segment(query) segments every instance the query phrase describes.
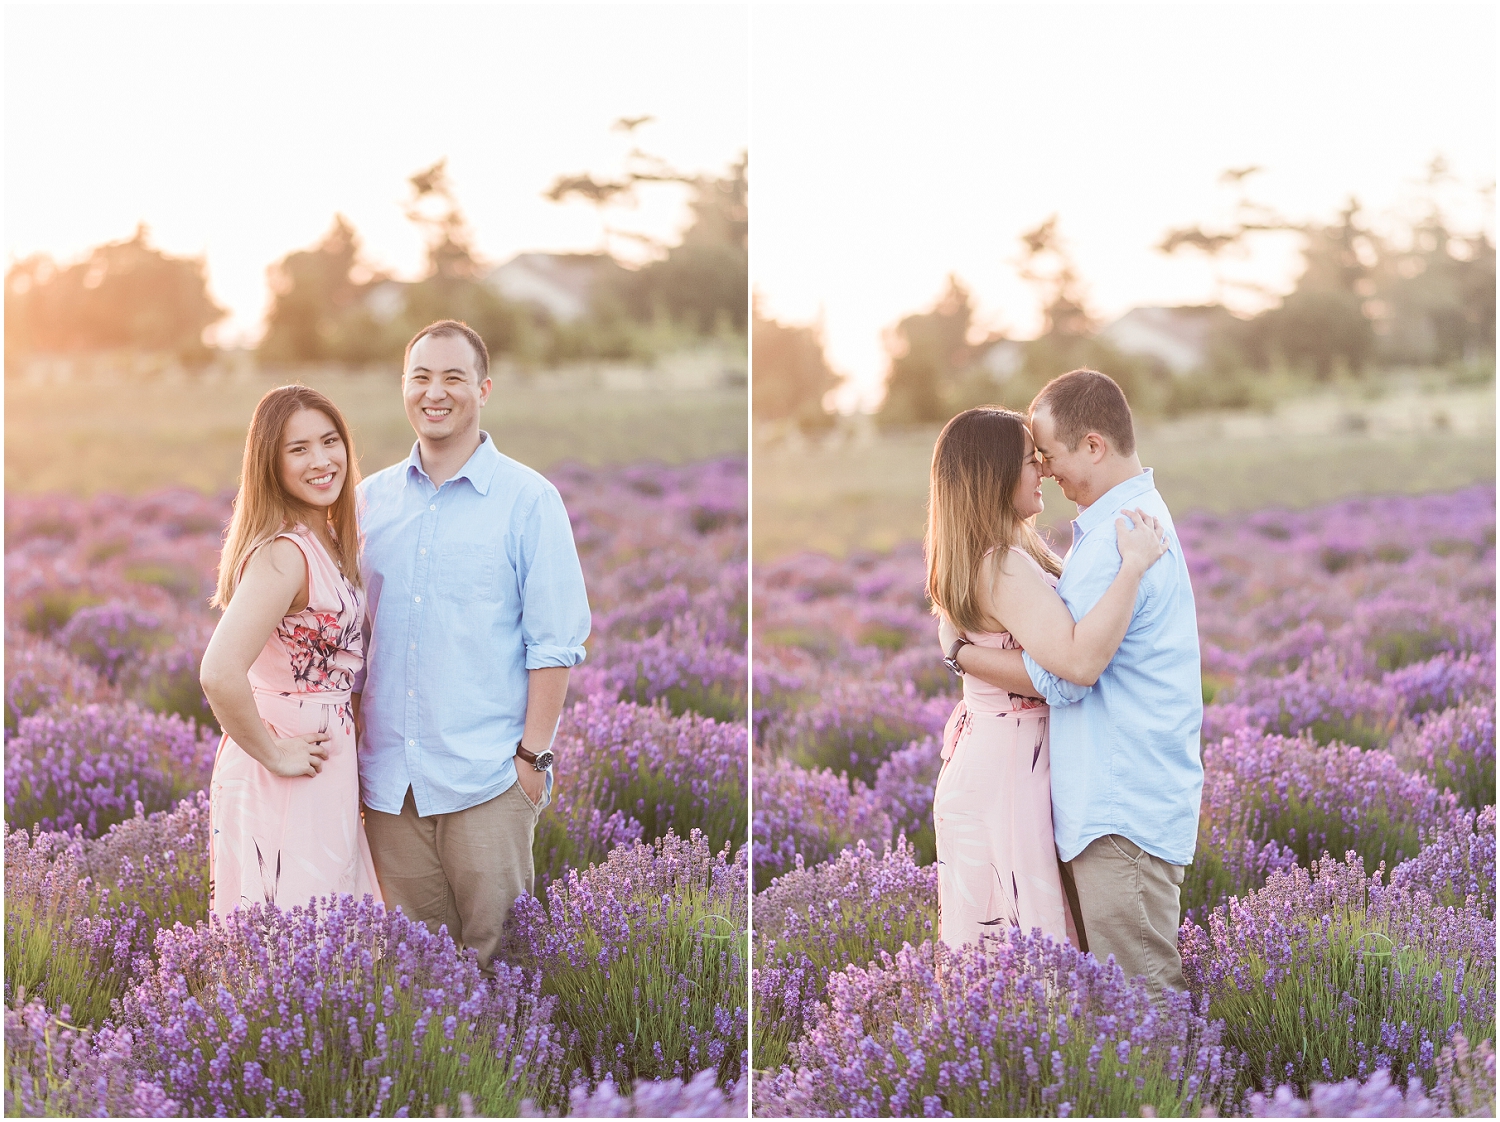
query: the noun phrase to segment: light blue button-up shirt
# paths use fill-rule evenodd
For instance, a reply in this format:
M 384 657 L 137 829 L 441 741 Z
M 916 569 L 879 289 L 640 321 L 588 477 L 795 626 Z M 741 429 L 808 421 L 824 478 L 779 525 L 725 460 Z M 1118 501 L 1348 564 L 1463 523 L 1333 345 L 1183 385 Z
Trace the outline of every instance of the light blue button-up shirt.
M 1102 495 L 1072 522 L 1073 540 L 1057 590 L 1075 619 L 1082 619 L 1104 594 L 1121 567 L 1114 522 L 1124 508 L 1138 508 L 1160 520 L 1170 541 L 1170 551 L 1144 574 L 1129 627 L 1117 653 L 1091 689 L 1084 691 L 1041 668 L 1028 653 L 1023 660 L 1034 683 L 1051 705 L 1050 746 L 1054 835 L 1060 858 L 1069 862 L 1097 838 L 1114 833 L 1123 835 L 1148 852 L 1174 865 L 1189 865 L 1194 855 L 1203 778 L 1200 748 L 1202 685 L 1195 603 L 1187 566 L 1169 513 L 1148 469 Z
M 591 615 L 569 519 L 557 489 L 535 471 L 501 454 L 484 432 L 478 449 L 454 476 L 436 488 L 422 467 L 418 444 L 405 461 L 370 476 L 360 484 L 363 576 L 366 584 L 365 669 L 353 684 L 360 697 L 365 736 L 359 747 L 361 798 L 373 810 L 398 814 L 410 786 L 419 815 L 458 812 L 497 797 L 516 781 L 514 754 L 524 730 L 530 669 L 574 666 L 584 659 Z

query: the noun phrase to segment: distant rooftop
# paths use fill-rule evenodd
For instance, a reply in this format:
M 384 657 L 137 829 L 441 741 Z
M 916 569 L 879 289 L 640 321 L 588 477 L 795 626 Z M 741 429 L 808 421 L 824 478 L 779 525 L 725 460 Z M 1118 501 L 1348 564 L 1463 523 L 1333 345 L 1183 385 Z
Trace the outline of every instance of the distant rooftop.
M 587 314 L 595 287 L 604 276 L 621 268 L 608 254 L 559 254 L 540 252 L 523 252 L 498 267 L 486 278 L 486 282 L 508 300 L 539 306 L 560 322 L 576 320 Z
M 1228 310 L 1218 305 L 1174 307 L 1139 307 L 1131 310 L 1102 330 L 1098 336 L 1126 354 L 1143 355 L 1160 359 L 1173 374 L 1182 375 L 1200 370 L 1207 360 L 1209 339 L 1214 329 L 1233 316 Z

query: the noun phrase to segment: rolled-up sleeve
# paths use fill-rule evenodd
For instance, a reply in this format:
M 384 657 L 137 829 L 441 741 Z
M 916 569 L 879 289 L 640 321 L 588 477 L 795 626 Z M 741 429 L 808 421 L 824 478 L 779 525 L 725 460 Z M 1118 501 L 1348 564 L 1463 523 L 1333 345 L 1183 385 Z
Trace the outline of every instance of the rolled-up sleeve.
M 1042 668 L 1029 654 L 1023 651 L 1023 662 L 1034 685 L 1051 707 L 1058 708 L 1073 704 L 1081 700 L 1091 691 L 1092 687 L 1079 685 L 1061 678 Z
M 520 517 L 518 567 L 522 604 L 521 627 L 526 670 L 579 665 L 585 658 L 585 643 L 591 628 L 591 617 L 582 572 L 567 512 L 556 489 L 547 485 Z

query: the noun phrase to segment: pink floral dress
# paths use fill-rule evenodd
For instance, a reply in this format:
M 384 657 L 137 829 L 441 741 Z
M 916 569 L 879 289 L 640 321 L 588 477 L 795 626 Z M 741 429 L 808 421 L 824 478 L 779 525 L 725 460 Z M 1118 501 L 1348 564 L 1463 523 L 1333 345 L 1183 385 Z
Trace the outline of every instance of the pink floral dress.
M 220 742 L 210 783 L 210 911 L 223 917 L 244 904 L 271 903 L 286 908 L 332 894 L 380 895 L 361 818 L 357 759 L 350 693 L 354 676 L 363 664 L 362 621 L 364 599 L 313 534 L 300 527 L 280 535 L 298 544 L 308 565 L 309 603 L 303 611 L 284 617 L 249 670 L 249 678 L 260 716 L 274 737 L 282 738 L 322 731 L 330 734 L 328 759 L 316 777 L 281 778 L 273 774 L 226 736 Z
M 964 695 L 947 723 L 942 751 L 943 765 L 934 796 L 941 939 L 952 947 L 977 942 L 985 931 L 1003 934 L 1006 926 L 1037 929 L 1057 940 L 1078 944 L 1072 915 L 1064 898 L 1051 817 L 1049 736 L 1049 706 L 1039 699 L 1015 695 L 967 675 L 963 680 Z M 1009 632 L 967 633 L 966 637 L 976 645 L 1004 649 L 1020 649 Z M 1011 548 L 1054 587 L 1058 581 L 1023 550 Z

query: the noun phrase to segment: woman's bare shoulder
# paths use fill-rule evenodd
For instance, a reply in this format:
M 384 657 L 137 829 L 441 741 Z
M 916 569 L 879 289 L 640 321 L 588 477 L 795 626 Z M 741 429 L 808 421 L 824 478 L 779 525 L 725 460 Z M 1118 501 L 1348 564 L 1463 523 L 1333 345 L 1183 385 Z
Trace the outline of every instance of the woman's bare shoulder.
M 258 578 L 263 581 L 279 583 L 291 580 L 299 580 L 307 573 L 307 564 L 303 548 L 289 536 L 281 535 L 254 549 L 246 560 L 244 576 L 248 578 Z

